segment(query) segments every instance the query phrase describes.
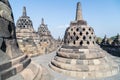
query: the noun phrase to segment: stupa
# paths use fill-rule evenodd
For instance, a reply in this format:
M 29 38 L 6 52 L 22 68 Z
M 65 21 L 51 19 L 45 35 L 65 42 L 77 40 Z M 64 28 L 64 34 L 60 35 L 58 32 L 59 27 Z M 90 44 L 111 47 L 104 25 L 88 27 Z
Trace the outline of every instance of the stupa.
M 35 42 L 38 42 L 38 36 L 33 27 L 33 24 L 29 16 L 27 16 L 26 7 L 23 7 L 23 13 L 21 17 L 17 20 L 16 29 L 16 34 L 18 41 L 19 41 L 27 39 L 31 39 Z
M 100 45 L 102 46 L 109 45 L 110 45 L 110 41 L 109 40 L 106 36 L 107 35 L 105 35 Z
M 52 37 L 51 33 L 48 28 L 46 24 L 45 25 L 44 20 L 43 17 L 39 28 L 38 29 L 38 33 L 40 40 L 39 44 L 41 48 L 40 49 L 44 52 L 42 53 L 46 53 L 46 54 L 51 52 L 57 49 L 57 41 Z
M 118 33 L 116 37 L 113 41 L 112 44 L 112 45 L 116 46 L 120 46 L 120 35 Z
M 28 15 L 27 17 L 27 14 L 26 7 L 23 7 L 23 13 L 21 17 L 17 20 L 16 29 L 16 34 L 18 43 L 21 50 L 25 53 L 30 55 L 31 56 L 39 54 L 39 52 L 37 48 L 37 44 L 39 43 L 39 37 L 37 33 L 35 31 L 33 27 L 33 25 L 32 21 Z
M 108 55 L 108 53 L 103 50 L 97 45 L 95 40 L 96 38 L 94 31 L 94 29 L 88 25 L 86 21 L 84 21 L 82 15 L 82 11 L 80 2 L 77 3 L 76 16 L 75 21 L 73 21 L 71 22 L 69 27 L 66 30 L 64 37 L 64 43 L 61 48 L 57 51 L 56 55 L 52 61 L 51 60 L 50 66 L 54 71 L 59 72 L 66 75 L 82 79 L 95 79 L 112 76 L 117 74 L 119 71 L 118 63 L 117 65 L 112 59 L 110 55 Z
M 0 0 L 0 80 L 7 80 L 5 79 L 10 80 L 50 80 L 51 78 L 47 70 L 43 67 L 37 64 L 32 61 L 31 62 L 31 58 L 24 54 L 19 50 L 18 44 L 16 38 L 15 30 L 15 26 L 13 16 L 12 10 L 8 1 L 9 0 Z

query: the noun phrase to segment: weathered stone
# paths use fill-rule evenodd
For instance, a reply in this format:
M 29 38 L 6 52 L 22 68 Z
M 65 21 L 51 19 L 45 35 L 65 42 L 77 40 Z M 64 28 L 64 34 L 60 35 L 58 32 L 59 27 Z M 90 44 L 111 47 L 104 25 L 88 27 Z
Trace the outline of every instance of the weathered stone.
M 10 24 L 8 23 L 10 22 L 2 18 L 0 18 L 0 25 L 1 23 L 0 28 L 0 37 L 4 37 L 2 36 L 6 37 L 10 37 L 10 30 L 9 32 L 8 27 L 11 27 L 7 25 Z
M 23 14 L 18 20 L 16 26 L 16 33 L 18 44 L 21 50 L 26 54 L 31 55 L 29 56 L 33 55 L 37 55 L 41 53 L 40 52 L 39 53 L 38 48 L 36 44 L 38 44 L 39 40 L 39 38 L 33 27 L 32 20 L 31 22 L 30 17 L 27 16 L 26 8 L 24 6 L 23 9 Z
M 44 20 L 42 18 L 42 21 L 39 28 L 38 27 L 38 32 L 35 31 L 33 27 L 32 21 L 31 21 L 29 16 L 27 16 L 26 8 L 24 6 L 23 8 L 23 14 L 18 20 L 16 26 L 16 32 L 17 40 L 21 50 L 25 53 L 31 56 L 41 55 L 42 54 L 46 54 L 51 52 L 57 49 L 60 45 L 52 36 L 49 30 L 48 29 L 47 25 L 44 24 Z
M 51 61 L 50 67 L 54 70 L 67 75 L 75 77 L 82 79 L 89 79 L 91 78 L 96 80 L 97 79 L 105 77 L 109 77 L 114 75 L 118 73 L 119 72 L 119 68 L 118 64 L 117 64 L 112 60 L 111 56 L 108 56 L 108 53 L 107 53 L 100 48 L 95 42 L 96 38 L 93 28 L 88 25 L 86 21 L 84 21 L 82 17 L 82 13 L 80 3 L 77 3 L 76 19 L 70 23 L 70 27 L 67 28 L 65 33 L 63 46 L 58 50 L 56 57 L 58 57 L 58 59 L 55 59 Z M 64 62 L 67 60 L 71 61 L 71 63 L 69 64 Z M 113 71 L 113 74 L 110 72 Z
M 39 28 L 38 29 L 38 34 L 40 38 L 40 42 L 39 43 L 42 47 L 44 49 L 44 53 L 46 53 L 46 54 L 51 52 L 57 49 L 58 45 L 61 45 L 58 43 L 57 42 L 52 36 L 47 26 L 44 22 L 44 20 L 42 17 L 42 21 Z
M 0 2 L 0 7 L 1 5 L 0 10 L 0 16 L 12 22 L 13 22 L 13 20 L 11 15 L 11 11 L 9 3 L 6 2 L 8 1 L 2 1 L 5 3 Z M 4 4 L 4 3 L 8 5 L 7 6 L 5 5 Z M 9 6 L 9 7 L 8 8 L 8 6 Z
M 7 80 L 5 79 L 9 80 L 9 78 L 12 78 L 12 80 L 20 80 L 21 78 L 22 76 L 22 80 L 43 80 L 41 79 L 49 75 L 50 76 L 47 70 L 46 69 L 40 74 L 39 74 L 42 69 L 45 69 L 43 68 L 39 65 L 38 65 L 31 61 L 31 59 L 27 56 L 29 55 L 23 55 L 23 53 L 19 49 L 18 44 L 16 39 L 15 28 L 14 22 L 12 21 L 13 20 L 13 16 L 11 8 L 9 3 L 8 0 L 0 0 L 0 80 Z M 38 69 L 38 73 L 37 71 L 34 75 L 33 73 L 35 72 L 33 68 Z M 48 75 L 44 75 L 44 71 L 46 71 Z M 29 67 L 30 65 L 34 65 L 34 67 Z M 39 78 L 35 79 L 37 76 L 41 76 Z M 48 80 L 50 80 L 50 78 L 45 79 Z M 24 73 L 23 75 L 19 75 L 23 73 Z M 28 77 L 29 75 L 29 78 L 24 78 L 27 77 Z M 17 76 L 17 78 L 14 77 Z M 12 20 L 11 19 L 9 18 L 12 18 Z M 19 78 L 20 78 L 20 79 L 16 79 Z M 9 13 L 6 13 L 7 12 Z M 27 72 L 28 71 L 30 72 Z
M 109 53 L 113 55 L 113 56 L 117 56 L 120 57 L 120 53 L 119 55 L 120 51 L 120 35 L 118 33 L 114 40 L 112 40 L 108 38 L 105 37 L 107 36 L 105 36 L 100 44 L 101 48 L 102 48 L 108 52 Z

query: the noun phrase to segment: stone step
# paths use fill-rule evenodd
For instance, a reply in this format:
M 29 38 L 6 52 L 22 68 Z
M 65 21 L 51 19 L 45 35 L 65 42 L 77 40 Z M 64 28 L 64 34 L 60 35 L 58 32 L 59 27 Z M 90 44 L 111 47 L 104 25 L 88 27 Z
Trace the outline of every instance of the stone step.
M 77 54 L 74 52 L 71 53 L 58 51 L 57 53 L 57 57 L 58 56 L 65 58 L 71 59 L 75 59 L 88 60 L 92 59 L 101 58 L 105 57 L 105 54 L 103 53 L 98 53 L 100 54 L 94 53 L 89 54 L 91 53 L 83 53 Z
M 0 71 L 1 77 L 1 79 L 4 80 L 10 77 L 11 76 L 15 75 L 19 72 L 21 71 L 28 66 L 31 61 L 31 60 L 28 56 L 28 58 L 21 62 L 15 65 L 14 65 L 7 69 L 1 72 Z
M 5 63 L 0 65 L 0 72 L 2 72 L 4 70 L 8 69 L 14 65 L 23 61 L 29 56 L 26 55 L 22 55 L 24 56 L 21 56 L 17 58 L 11 60 Z
M 21 72 L 20 73 L 24 80 L 36 80 L 36 77 L 39 75 L 39 78 L 37 80 L 39 80 L 40 79 L 42 74 L 41 69 L 41 67 L 37 64 L 33 62 L 31 62 L 29 66 L 28 66 Z M 29 76 L 29 77 L 28 78 L 28 76 Z
M 60 62 L 73 65 L 96 65 L 101 64 L 102 65 L 106 64 L 106 62 L 105 58 L 101 58 L 95 59 L 86 60 L 74 59 L 70 59 L 57 56 L 55 56 L 54 59 L 55 60 L 59 62 Z M 110 62 L 113 60 L 109 61 Z
M 118 73 L 118 69 L 113 69 L 106 71 L 99 71 L 85 72 L 81 72 L 75 71 L 65 70 L 55 66 L 51 64 L 48 65 L 55 71 L 56 71 L 60 73 L 64 73 L 62 74 L 68 75 L 74 77 L 76 77 L 82 79 L 95 79 L 95 80 L 99 78 L 109 77 L 117 74 Z
M 52 61 L 51 63 L 55 66 L 62 69 L 70 71 L 75 71 L 84 72 L 97 71 L 107 71 L 112 70 L 110 69 L 114 67 L 115 68 L 118 68 L 115 66 L 113 66 L 107 63 L 108 64 L 101 65 L 103 64 L 93 65 L 75 65 L 63 63 L 53 60 Z M 113 63 L 113 65 L 114 65 L 114 64 Z M 117 64 L 117 66 L 118 66 L 118 65 Z

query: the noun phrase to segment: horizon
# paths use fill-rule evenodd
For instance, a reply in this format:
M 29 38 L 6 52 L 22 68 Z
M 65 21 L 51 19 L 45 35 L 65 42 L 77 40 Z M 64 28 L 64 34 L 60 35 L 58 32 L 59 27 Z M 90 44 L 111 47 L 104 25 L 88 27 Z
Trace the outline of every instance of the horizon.
M 48 26 L 48 30 L 49 29 L 51 33 L 54 38 L 58 38 L 60 36 L 62 39 L 64 36 L 64 34 L 67 27 L 69 26 L 70 22 L 75 20 L 76 10 L 76 6 L 77 2 L 81 2 L 82 8 L 82 12 L 83 18 L 88 24 L 89 25 L 93 28 L 97 37 L 101 37 L 103 38 L 105 34 L 109 37 L 116 36 L 118 32 L 120 35 L 120 23 L 119 25 L 120 17 L 120 5 L 119 0 L 108 0 L 104 1 L 102 0 L 98 1 L 90 0 L 92 1 L 86 0 L 76 0 L 72 1 L 66 0 L 63 2 L 64 1 L 59 1 L 55 0 L 51 1 L 46 0 L 42 1 L 40 0 L 36 2 L 32 0 L 31 1 L 21 0 L 10 0 L 10 4 L 11 4 L 14 16 L 15 24 L 16 26 L 16 22 L 22 15 L 22 10 L 23 6 L 25 6 L 27 10 L 27 16 L 29 16 L 33 23 L 33 26 L 36 32 L 41 22 L 41 19 L 44 18 L 45 22 Z

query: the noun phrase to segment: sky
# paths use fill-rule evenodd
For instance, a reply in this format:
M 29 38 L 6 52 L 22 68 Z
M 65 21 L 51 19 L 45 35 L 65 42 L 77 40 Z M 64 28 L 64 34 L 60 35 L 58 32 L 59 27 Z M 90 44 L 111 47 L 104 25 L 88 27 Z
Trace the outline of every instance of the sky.
M 38 27 L 39 27 L 41 22 L 41 18 L 44 18 L 45 22 L 45 24 L 47 24 L 50 31 L 54 38 L 58 38 L 60 35 L 61 39 L 64 35 L 66 28 L 69 26 L 70 22 L 75 20 L 76 8 L 76 4 L 77 2 L 81 2 L 82 8 L 82 12 L 84 20 L 87 21 L 88 25 L 89 25 L 94 28 L 94 29 L 96 36 L 103 37 L 106 33 L 107 37 L 110 37 L 118 34 L 116 33 L 119 33 L 120 35 L 120 0 L 9 0 L 12 7 L 13 12 L 14 16 L 15 24 L 21 15 L 22 17 L 22 12 L 23 6 L 26 6 L 27 12 L 27 14 L 30 18 L 32 20 L 34 29 L 37 31 Z

